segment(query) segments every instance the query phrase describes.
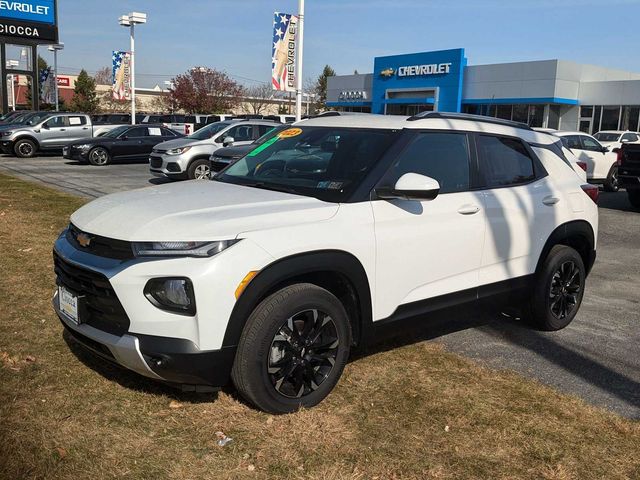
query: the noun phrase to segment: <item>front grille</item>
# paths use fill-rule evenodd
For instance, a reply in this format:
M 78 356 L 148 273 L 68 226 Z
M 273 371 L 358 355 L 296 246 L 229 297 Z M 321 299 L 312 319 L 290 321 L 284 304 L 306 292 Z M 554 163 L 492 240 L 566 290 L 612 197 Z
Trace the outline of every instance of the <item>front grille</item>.
M 66 234 L 66 238 L 76 249 L 102 257 L 124 260 L 132 259 L 134 257 L 130 242 L 104 237 L 83 232 L 74 225 L 70 224 Z M 89 237 L 90 243 L 85 247 L 79 244 L 77 238 L 79 234 L 84 234 Z
M 57 277 L 57 284 L 63 286 L 79 297 L 79 311 L 80 321 L 103 331 L 116 335 L 121 336 L 128 331 L 130 322 L 126 313 L 107 278 L 100 273 L 71 264 L 62 258 L 54 251 L 53 255 L 55 272 Z
M 153 156 L 150 156 L 150 166 L 153 168 L 161 168 L 162 166 L 163 161 L 162 158 Z

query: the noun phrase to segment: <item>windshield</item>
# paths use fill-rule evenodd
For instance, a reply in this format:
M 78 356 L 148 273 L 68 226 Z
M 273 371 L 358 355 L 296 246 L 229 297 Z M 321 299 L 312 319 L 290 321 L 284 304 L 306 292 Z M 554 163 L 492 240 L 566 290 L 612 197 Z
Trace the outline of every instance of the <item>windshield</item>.
M 100 136 L 107 138 L 116 138 L 121 134 L 128 130 L 131 127 L 127 126 L 119 126 L 107 132 Z
M 605 142 L 613 142 L 618 141 L 619 138 L 621 134 L 619 133 L 603 132 L 599 132 L 594 135 L 594 136 L 598 141 Z
M 345 201 L 385 152 L 395 137 L 395 130 L 375 130 L 321 127 L 289 127 L 276 134 L 216 176 L 214 180 L 316 197 L 322 200 L 334 202 Z
M 208 139 L 212 137 L 220 131 L 231 124 L 227 122 L 217 122 L 208 125 L 200 129 L 191 135 L 186 138 L 197 140 L 204 140 Z
M 264 134 L 253 142 L 254 143 L 252 144 L 257 146 L 262 144 L 271 138 L 276 134 L 290 127 L 289 125 L 282 125 L 273 128 L 269 130 Z
M 49 113 L 34 113 L 29 116 L 22 119 L 22 123 L 26 125 L 35 125 L 50 115 Z

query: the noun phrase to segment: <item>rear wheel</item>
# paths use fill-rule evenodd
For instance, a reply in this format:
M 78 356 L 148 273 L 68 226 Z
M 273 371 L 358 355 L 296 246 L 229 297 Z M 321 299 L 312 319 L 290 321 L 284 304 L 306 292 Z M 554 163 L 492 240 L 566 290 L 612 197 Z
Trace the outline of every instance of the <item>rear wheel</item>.
M 638 208 L 640 208 L 640 189 L 634 189 L 630 190 L 627 190 L 627 194 L 629 201 L 633 207 Z
M 210 178 L 211 171 L 210 166 L 209 160 L 205 159 L 200 159 L 192 161 L 187 171 L 188 177 L 190 179 L 204 180 Z
M 36 144 L 32 140 L 26 139 L 21 139 L 16 142 L 14 146 L 14 152 L 17 157 L 22 158 L 30 158 L 34 156 L 37 150 Z
M 618 171 L 618 166 L 612 166 L 606 179 L 604 183 L 604 190 L 608 192 L 616 192 L 619 190 Z
M 89 152 L 88 157 L 90 164 L 96 166 L 103 166 L 109 164 L 111 159 L 109 152 L 105 148 L 101 147 L 95 147 Z
M 344 307 L 336 297 L 326 290 L 311 284 L 295 284 L 277 291 L 259 304 L 249 318 L 240 340 L 232 371 L 233 382 L 243 397 L 262 410 L 272 413 L 287 413 L 295 411 L 302 407 L 312 407 L 324 399 L 338 382 L 348 358 L 351 340 L 350 325 Z
M 573 248 L 563 245 L 557 245 L 552 248 L 536 278 L 532 297 L 530 301 L 529 316 L 533 323 L 542 330 L 551 331 L 559 330 L 567 326 L 575 317 L 580 306 L 584 294 L 586 271 L 581 256 Z

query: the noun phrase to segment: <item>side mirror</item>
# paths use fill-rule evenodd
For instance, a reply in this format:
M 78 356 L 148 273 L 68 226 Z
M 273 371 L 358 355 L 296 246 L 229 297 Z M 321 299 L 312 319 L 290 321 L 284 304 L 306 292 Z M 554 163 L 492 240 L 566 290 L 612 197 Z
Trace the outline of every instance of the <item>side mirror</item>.
M 42 126 L 43 129 L 47 130 L 51 129 L 50 128 L 45 122 Z
M 386 199 L 426 200 L 432 200 L 436 198 L 440 190 L 440 186 L 438 181 L 430 177 L 415 173 L 406 173 L 400 177 L 392 188 L 386 187 L 376 189 L 376 193 L 379 198 Z
M 235 141 L 233 137 L 228 136 L 223 138 L 223 145 L 224 147 L 231 146 L 234 142 Z
M 623 139 L 622 138 L 621 143 L 627 143 L 630 141 L 627 139 Z
M 125 134 L 126 135 L 121 136 L 120 138 L 123 140 L 128 140 L 129 138 L 129 136 Z

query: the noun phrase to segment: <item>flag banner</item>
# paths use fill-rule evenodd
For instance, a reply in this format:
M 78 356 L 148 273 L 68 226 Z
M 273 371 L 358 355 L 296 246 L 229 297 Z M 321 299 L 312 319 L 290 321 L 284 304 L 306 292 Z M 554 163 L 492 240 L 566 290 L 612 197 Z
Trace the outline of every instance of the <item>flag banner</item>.
M 55 84 L 53 70 L 49 67 L 40 71 L 39 79 L 40 89 L 40 99 L 41 103 L 46 104 L 55 104 Z
M 295 65 L 296 43 L 297 27 L 298 17 L 291 14 L 283 14 L 276 12 L 274 14 L 272 48 L 272 86 L 274 90 L 293 92 L 296 90 Z
M 131 100 L 131 77 L 130 62 L 131 56 L 129 52 L 117 51 L 113 51 L 112 58 L 113 78 L 112 95 L 115 100 Z

